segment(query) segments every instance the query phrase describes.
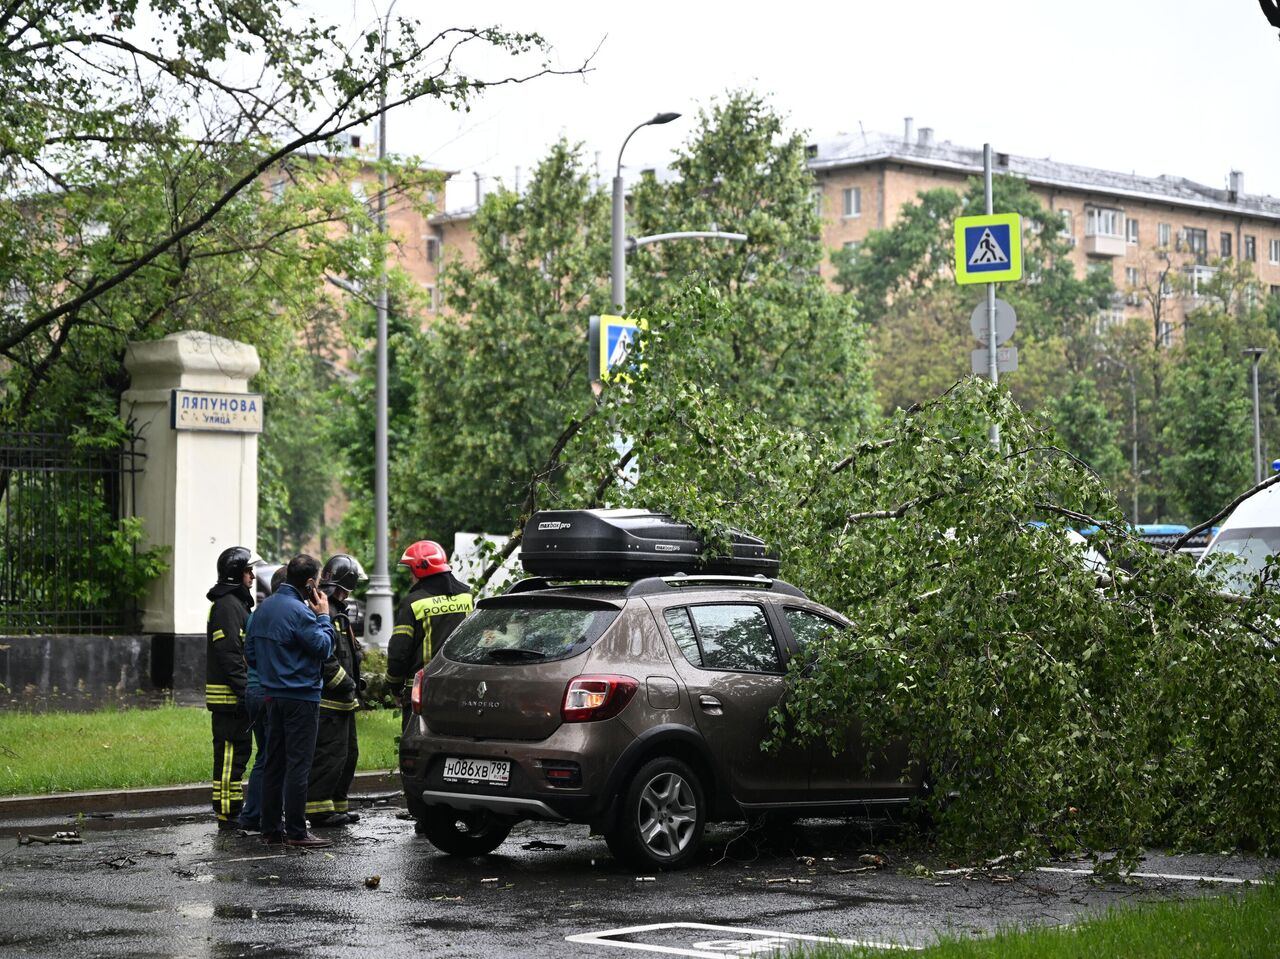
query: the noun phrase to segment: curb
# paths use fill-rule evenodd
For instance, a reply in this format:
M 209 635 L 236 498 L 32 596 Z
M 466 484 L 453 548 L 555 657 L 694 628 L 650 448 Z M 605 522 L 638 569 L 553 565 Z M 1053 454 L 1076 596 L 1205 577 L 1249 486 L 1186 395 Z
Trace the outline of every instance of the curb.
M 210 801 L 210 784 L 188 784 L 184 785 L 8 797 L 0 798 L 0 822 L 16 819 L 110 812 L 140 811 L 175 807 L 208 805 Z M 355 774 L 351 790 L 353 796 L 374 793 L 400 793 L 401 785 L 398 772 L 365 772 Z

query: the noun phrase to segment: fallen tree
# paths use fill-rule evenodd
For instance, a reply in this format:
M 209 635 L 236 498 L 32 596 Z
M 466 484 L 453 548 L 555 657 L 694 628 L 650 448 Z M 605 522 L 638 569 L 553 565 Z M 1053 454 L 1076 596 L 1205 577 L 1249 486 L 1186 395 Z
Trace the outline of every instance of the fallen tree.
M 839 749 L 855 720 L 869 745 L 907 738 L 933 789 L 925 799 L 946 844 L 969 853 L 1117 849 L 1127 858 L 1151 843 L 1217 848 L 1235 844 L 1273 851 L 1280 843 L 1280 794 L 1274 787 L 1280 748 L 1280 687 L 1271 624 L 1280 612 L 1267 575 L 1248 596 L 1229 595 L 1183 555 L 1156 551 L 1132 537 L 1111 494 L 1087 465 L 1055 446 L 1053 426 L 1025 415 L 1005 393 L 976 378 L 961 381 L 943 395 L 898 413 L 864 434 L 852 448 L 838 446 L 822 433 L 779 429 L 754 410 L 739 408 L 699 375 L 699 351 L 734 321 L 715 294 L 695 287 L 650 321 L 630 378 L 607 386 L 599 410 L 563 448 L 575 505 L 632 505 L 669 511 L 701 527 L 714 542 L 730 525 L 748 528 L 778 547 L 785 577 L 850 618 L 855 628 L 832 636 L 810 660 L 792 663 L 787 694 L 774 711 L 774 735 L 764 750 L 791 736 Z M 1110 558 L 1112 575 L 1100 577 L 1067 532 L 1085 524 L 1099 527 L 1092 541 Z M 626 485 L 610 440 L 614 432 L 637 438 L 638 481 Z M 993 450 L 986 431 L 995 421 L 1003 442 Z

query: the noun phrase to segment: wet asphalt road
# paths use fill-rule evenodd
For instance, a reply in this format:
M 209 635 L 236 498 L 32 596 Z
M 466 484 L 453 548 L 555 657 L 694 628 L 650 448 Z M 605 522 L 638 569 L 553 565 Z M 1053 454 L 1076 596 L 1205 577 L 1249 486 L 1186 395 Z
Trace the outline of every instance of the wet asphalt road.
M 712 828 L 710 847 L 694 869 L 644 881 L 611 859 L 602 841 L 589 838 L 585 827 L 523 824 L 495 855 L 471 861 L 439 856 L 390 806 L 366 811 L 360 824 L 327 833 L 338 841 L 331 850 L 306 852 L 263 846 L 254 838 L 218 833 L 201 817 L 151 826 L 114 823 L 83 831 L 83 846 L 18 845 L 12 836 L 0 840 L 0 953 L 7 956 L 252 957 L 443 956 L 466 958 L 657 956 L 604 944 L 567 942 L 565 937 L 645 924 L 686 922 L 921 946 L 944 934 L 982 934 L 1015 923 L 1062 923 L 1113 904 L 1154 898 L 1238 893 L 1242 886 L 1153 879 L 1131 884 L 1100 884 L 1081 874 L 1030 872 L 1015 876 L 910 876 L 912 864 L 896 858 L 883 832 L 839 821 L 808 821 L 763 845 L 731 825 Z M 1152 856 L 1142 868 L 1151 872 L 1260 878 L 1275 864 L 1241 856 Z M 686 950 L 685 955 L 747 954 L 731 941 L 751 935 L 678 928 L 623 935 L 620 939 Z M 892 859 L 884 869 L 857 873 L 860 854 L 887 851 Z M 371 876 L 381 877 L 376 889 L 365 888 Z

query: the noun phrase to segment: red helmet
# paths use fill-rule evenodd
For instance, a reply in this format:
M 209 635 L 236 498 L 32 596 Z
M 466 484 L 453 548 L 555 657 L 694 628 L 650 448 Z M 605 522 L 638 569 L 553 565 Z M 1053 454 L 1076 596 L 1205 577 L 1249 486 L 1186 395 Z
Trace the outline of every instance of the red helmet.
M 443 547 L 435 541 L 423 540 L 411 544 L 404 552 L 398 565 L 407 565 L 415 578 L 422 578 L 429 575 L 452 570 L 447 555 Z

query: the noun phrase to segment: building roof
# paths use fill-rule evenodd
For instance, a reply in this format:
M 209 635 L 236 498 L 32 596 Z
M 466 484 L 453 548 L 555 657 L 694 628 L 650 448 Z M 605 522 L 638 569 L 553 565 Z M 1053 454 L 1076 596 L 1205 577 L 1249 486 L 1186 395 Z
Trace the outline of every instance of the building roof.
M 1269 196 L 1242 194 L 1197 183 L 1184 177 L 1163 175 L 1153 177 L 1129 174 L 1032 157 L 996 152 L 993 156 L 993 168 L 996 173 L 1019 175 L 1033 184 L 1203 209 L 1221 213 L 1280 220 L 1280 200 Z M 924 131 L 914 143 L 899 136 L 866 134 L 810 144 L 808 166 L 817 172 L 889 161 L 980 176 L 983 168 L 983 149 L 957 145 L 947 141 L 937 143 Z

